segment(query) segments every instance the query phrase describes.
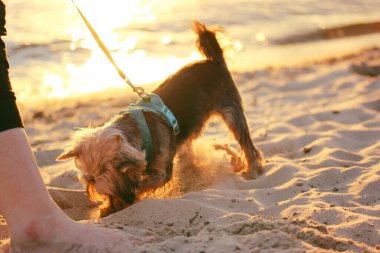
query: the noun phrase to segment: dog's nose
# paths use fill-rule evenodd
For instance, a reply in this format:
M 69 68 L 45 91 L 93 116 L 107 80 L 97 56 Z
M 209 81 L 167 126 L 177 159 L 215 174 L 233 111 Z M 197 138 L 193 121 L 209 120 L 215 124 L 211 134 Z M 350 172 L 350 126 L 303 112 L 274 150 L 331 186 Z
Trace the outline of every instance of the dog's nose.
M 95 178 L 91 175 L 83 175 L 83 178 L 88 182 L 94 182 L 95 180 Z

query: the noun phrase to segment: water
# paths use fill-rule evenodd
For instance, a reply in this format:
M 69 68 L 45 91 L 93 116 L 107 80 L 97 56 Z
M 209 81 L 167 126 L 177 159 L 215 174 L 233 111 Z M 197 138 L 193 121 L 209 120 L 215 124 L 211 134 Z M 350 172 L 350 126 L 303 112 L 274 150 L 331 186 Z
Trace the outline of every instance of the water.
M 243 71 L 263 68 L 269 66 L 290 65 L 327 57 L 356 52 L 361 49 L 377 45 L 380 40 L 379 34 L 343 38 L 334 40 L 282 45 L 275 45 L 275 40 L 292 35 L 332 27 L 368 22 L 379 21 L 380 13 L 380 1 L 370 0 L 331 0 L 327 1 L 313 0 L 236 0 L 232 1 L 212 0 L 190 0 L 184 1 L 162 0 L 76 0 L 109 49 L 121 68 L 135 84 L 145 84 L 159 81 L 175 71 L 185 64 L 200 57 L 195 50 L 194 35 L 190 29 L 191 20 L 197 19 L 211 25 L 221 25 L 232 40 L 233 53 L 228 55 L 228 64 L 233 71 Z M 7 25 L 8 35 L 5 39 L 11 64 L 11 77 L 14 88 L 20 101 L 31 102 L 50 98 L 79 96 L 90 92 L 101 91 L 109 87 L 122 87 L 124 84 L 99 49 L 77 13 L 70 0 L 5 0 L 7 7 Z

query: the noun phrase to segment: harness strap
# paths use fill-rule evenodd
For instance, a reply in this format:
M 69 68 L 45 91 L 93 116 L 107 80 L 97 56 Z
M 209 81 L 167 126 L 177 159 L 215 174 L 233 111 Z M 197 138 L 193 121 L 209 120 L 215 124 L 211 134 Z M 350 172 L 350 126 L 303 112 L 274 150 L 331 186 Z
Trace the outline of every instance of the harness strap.
M 143 147 L 142 147 L 146 152 L 146 159 L 148 164 L 150 164 L 152 160 L 153 149 L 152 146 L 152 139 L 150 131 L 148 127 L 142 110 L 138 108 L 131 108 L 129 111 L 130 114 L 136 121 L 142 137 L 143 143 Z M 146 169 L 148 173 L 149 171 L 149 167 L 148 165 Z
M 158 95 L 153 93 L 149 93 L 146 97 L 139 99 L 136 104 L 132 103 L 127 109 L 122 110 L 119 114 L 123 114 L 128 113 L 135 119 L 138 125 L 143 141 L 143 145 L 142 149 L 146 151 L 146 159 L 148 163 L 146 170 L 149 173 L 150 170 L 149 165 L 152 161 L 153 151 L 152 139 L 151 134 L 146 122 L 143 112 L 150 112 L 158 114 L 164 117 L 169 126 L 173 129 L 173 132 L 176 136 L 180 130 L 178 122 L 174 115 L 167 106 L 166 106 Z
M 168 124 L 173 130 L 173 131 L 176 136 L 180 131 L 179 125 L 177 120 L 174 115 L 167 106 L 166 106 L 158 95 L 153 93 L 149 93 L 148 95 L 147 93 L 147 98 L 142 98 L 137 101 L 136 105 L 132 103 L 129 108 L 135 108 L 137 107 L 146 112 L 150 112 L 157 113 L 164 117 Z

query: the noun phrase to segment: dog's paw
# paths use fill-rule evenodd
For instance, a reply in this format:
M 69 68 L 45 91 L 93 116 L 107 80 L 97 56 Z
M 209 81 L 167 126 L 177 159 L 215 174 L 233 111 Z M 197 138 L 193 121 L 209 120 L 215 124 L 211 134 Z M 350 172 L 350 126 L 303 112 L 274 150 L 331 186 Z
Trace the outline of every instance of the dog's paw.
M 99 218 L 103 218 L 108 216 L 116 212 L 115 211 L 112 207 L 100 207 L 99 210 Z
M 127 204 L 119 198 L 114 196 L 108 196 L 109 199 L 108 202 L 104 203 L 100 206 L 99 207 L 99 218 L 103 218 L 111 214 L 115 213 L 128 207 L 128 204 Z
M 245 171 L 241 173 L 241 175 L 244 179 L 248 180 L 252 180 L 257 178 L 258 176 L 258 175 L 257 171 Z
M 263 165 L 262 161 L 261 161 L 257 159 L 251 166 L 249 166 L 247 170 L 241 173 L 241 174 L 246 180 L 250 180 L 255 179 L 260 175 L 262 174 L 264 165 Z

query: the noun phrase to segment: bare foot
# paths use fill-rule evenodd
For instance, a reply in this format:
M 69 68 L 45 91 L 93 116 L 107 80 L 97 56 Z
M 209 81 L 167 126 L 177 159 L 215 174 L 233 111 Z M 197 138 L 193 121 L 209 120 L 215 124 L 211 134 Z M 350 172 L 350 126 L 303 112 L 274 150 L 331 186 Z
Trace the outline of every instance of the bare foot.
M 12 239 L 9 253 L 33 253 L 70 252 L 75 253 L 114 252 L 126 252 L 136 246 L 146 243 L 152 242 L 156 239 L 152 236 L 148 236 L 142 237 L 128 234 L 120 230 L 102 228 L 92 224 L 80 223 L 65 219 L 56 221 L 47 219 L 42 219 L 28 225 L 25 229 L 24 238 Z

